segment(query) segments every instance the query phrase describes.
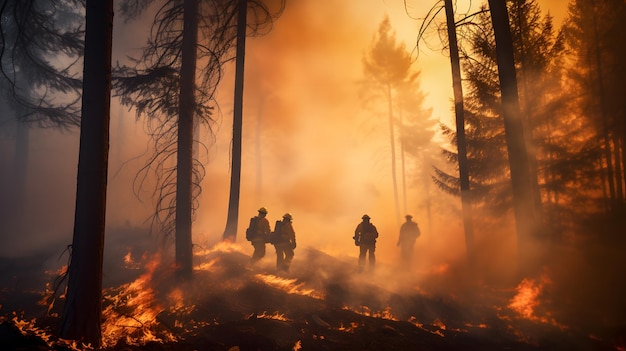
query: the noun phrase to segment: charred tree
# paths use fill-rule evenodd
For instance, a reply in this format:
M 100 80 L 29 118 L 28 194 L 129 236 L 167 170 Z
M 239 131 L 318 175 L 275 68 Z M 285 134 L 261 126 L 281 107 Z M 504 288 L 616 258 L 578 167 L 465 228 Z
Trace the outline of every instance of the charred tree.
M 196 74 L 196 62 L 197 58 L 196 49 L 198 38 L 198 0 L 185 0 L 183 9 L 184 13 L 182 38 L 181 61 L 178 124 L 176 182 L 176 233 L 175 237 L 176 249 L 176 265 L 181 276 L 190 277 L 193 271 L 192 232 L 192 178 L 194 114 L 195 99 L 194 95 Z
M 113 0 L 86 0 L 86 22 L 82 109 L 74 228 L 70 262 L 68 269 L 68 281 L 65 305 L 60 332 L 63 338 L 81 341 L 99 348 L 102 338 L 101 329 L 102 277 L 108 162 L 110 107 L 113 10 Z
M 194 1 L 196 10 L 195 58 L 194 69 L 190 68 L 193 63 L 186 61 L 185 74 L 182 65 L 183 50 L 191 50 L 188 39 L 192 36 L 190 32 L 188 1 L 162 0 L 154 19 L 150 38 L 140 59 L 133 59 L 134 66 L 117 67 L 114 87 L 123 104 L 135 106 L 137 115 L 146 117 L 146 123 L 152 137 L 154 153 L 136 177 L 135 190 L 141 190 L 146 180 L 152 176 L 156 177 L 156 186 L 152 195 L 156 203 L 152 219 L 154 228 L 164 237 L 175 242 L 176 248 L 176 262 L 184 274 L 191 273 L 192 249 L 191 230 L 193 219 L 199 205 L 199 196 L 202 190 L 201 183 L 204 177 L 204 166 L 191 152 L 193 140 L 194 120 L 190 116 L 194 117 L 198 124 L 212 127 L 215 107 L 215 92 L 223 74 L 223 65 L 232 60 L 232 48 L 236 39 L 237 4 L 229 1 Z M 271 25 L 273 21 L 283 10 L 284 0 L 278 2 L 277 14 L 273 14 L 263 1 L 248 0 L 248 9 L 255 21 L 247 27 L 254 34 Z M 156 0 L 122 2 L 121 12 L 129 19 L 134 18 Z M 184 84 L 192 84 L 183 88 L 183 75 L 188 75 Z M 197 146 L 204 145 L 201 141 L 197 140 Z M 178 184 L 178 176 L 183 183 Z M 187 61 L 190 55 L 184 54 Z M 189 151 L 191 159 L 185 154 Z M 182 40 L 188 40 L 184 46 Z M 179 145 L 178 138 L 183 139 Z M 190 167 L 189 171 L 181 169 Z M 181 229 L 183 234 L 178 238 Z
M 458 48 L 453 6 L 451 0 L 445 0 L 444 3 L 446 15 L 447 28 L 453 83 L 455 120 L 456 124 L 456 139 L 458 158 L 459 180 L 461 195 L 463 224 L 464 228 L 466 249 L 468 262 L 472 267 L 475 262 L 475 255 L 472 210 L 472 204 L 470 187 L 469 170 L 467 155 L 467 147 L 465 137 L 465 126 L 464 107 L 459 52 Z
M 247 0 L 238 0 L 238 6 L 236 44 L 236 66 L 234 96 L 233 126 L 232 147 L 232 159 L 230 193 L 226 227 L 222 239 L 234 242 L 236 239 L 239 207 L 241 169 L 242 145 L 242 126 L 243 104 L 244 71 L 245 63 L 245 49 L 247 22 Z
M 496 43 L 496 54 L 498 66 L 498 73 L 500 82 L 501 100 L 509 161 L 513 196 L 513 203 L 518 241 L 518 251 L 521 273 L 525 274 L 530 263 L 531 243 L 535 229 L 535 217 L 532 198 L 532 185 L 524 133 L 523 123 L 520 108 L 512 40 L 506 3 L 499 0 L 489 0 L 489 4 Z

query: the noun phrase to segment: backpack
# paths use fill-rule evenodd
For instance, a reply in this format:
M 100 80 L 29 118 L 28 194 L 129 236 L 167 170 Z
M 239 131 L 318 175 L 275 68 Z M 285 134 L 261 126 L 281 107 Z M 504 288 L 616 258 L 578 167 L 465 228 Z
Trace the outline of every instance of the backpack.
M 246 240 L 250 241 L 254 239 L 255 238 L 257 234 L 258 224 L 258 217 L 251 217 L 250 220 L 249 226 L 246 230 Z
M 282 234 L 282 226 L 283 222 L 281 220 L 277 220 L 275 224 L 275 226 L 274 231 L 270 233 L 270 237 L 269 239 L 270 243 L 274 244 L 278 242 L 280 242 Z
M 361 242 L 365 244 L 375 244 L 376 242 L 376 230 L 373 224 L 369 223 L 364 223 L 361 234 Z

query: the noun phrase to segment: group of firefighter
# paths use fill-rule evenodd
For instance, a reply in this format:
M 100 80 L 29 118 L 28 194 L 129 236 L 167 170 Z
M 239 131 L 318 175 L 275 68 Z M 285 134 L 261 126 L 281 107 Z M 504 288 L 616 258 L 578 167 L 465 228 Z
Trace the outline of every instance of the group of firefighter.
M 286 213 L 282 216 L 282 220 L 277 220 L 273 232 L 267 217 L 268 211 L 264 206 L 258 209 L 258 215 L 250 219 L 250 224 L 246 231 L 246 239 L 252 243 L 254 251 L 248 264 L 253 265 L 265 256 L 267 243 L 274 245 L 276 252 L 276 271 L 288 272 L 293 259 L 296 246 L 296 238 L 292 222 L 293 218 L 290 213 Z M 362 216 L 362 220 L 357 226 L 353 237 L 355 244 L 359 249 L 358 268 L 361 273 L 366 266 L 366 260 L 370 271 L 374 269 L 376 260 L 375 255 L 376 244 L 379 234 L 376 227 L 371 221 L 371 217 L 366 214 Z M 400 248 L 402 263 L 408 265 L 412 259 L 413 249 L 416 240 L 421 234 L 418 224 L 412 220 L 413 216 L 406 214 L 406 220 L 401 226 L 397 244 Z

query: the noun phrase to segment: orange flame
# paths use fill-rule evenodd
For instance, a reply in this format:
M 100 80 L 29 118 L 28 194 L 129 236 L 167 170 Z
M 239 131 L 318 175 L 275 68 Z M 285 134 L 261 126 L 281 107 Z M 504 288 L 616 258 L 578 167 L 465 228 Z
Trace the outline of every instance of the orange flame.
M 286 317 L 285 316 L 285 315 L 278 312 L 274 312 L 273 314 L 267 314 L 264 310 L 264 312 L 258 315 L 257 314 L 257 318 L 264 319 L 268 319 L 284 321 L 292 321 Z
M 543 285 L 531 279 L 524 278 L 516 288 L 517 293 L 510 301 L 508 307 L 510 308 L 525 318 L 530 319 L 534 319 L 534 310 L 539 304 L 538 298 Z
M 552 325 L 562 329 L 567 329 L 567 326 L 559 323 L 547 313 L 543 316 L 538 316 L 536 310 L 540 303 L 539 298 L 546 284 L 550 284 L 551 282 L 547 275 L 543 274 L 539 280 L 525 278 L 520 282 L 516 288 L 517 293 L 509 302 L 508 307 L 523 318 L 533 321 Z
M 104 322 L 102 326 L 103 342 L 105 346 L 112 346 L 119 340 L 125 338 L 127 343 L 131 345 L 144 344 L 150 341 L 175 341 L 176 337 L 170 333 L 160 333 L 164 336 L 159 337 L 155 335 L 152 329 L 158 325 L 156 318 L 159 313 L 163 311 L 163 307 L 159 305 L 154 297 L 155 293 L 150 285 L 151 278 L 160 261 L 160 257 L 156 257 L 147 266 L 148 271 L 131 283 L 123 285 L 115 295 L 105 295 L 105 299 L 111 302 L 103 311 Z
M 79 347 L 79 343 L 73 340 L 57 339 L 53 339 L 52 335 L 43 329 L 36 326 L 36 320 L 34 317 L 30 322 L 17 317 L 14 312 L 14 316 L 11 321 L 23 335 L 32 335 L 40 339 L 47 344 L 48 347 L 53 348 L 56 346 L 62 346 L 62 347 L 70 350 L 79 351 L 89 350 L 93 349 L 90 344 L 81 343 Z
M 313 289 L 308 288 L 304 288 L 305 284 L 303 283 L 296 283 L 298 279 L 294 279 L 282 278 L 274 275 L 268 274 L 256 274 L 255 277 L 266 284 L 282 290 L 290 294 L 295 294 L 305 296 L 307 296 L 318 299 L 322 299 L 324 294 L 317 292 Z

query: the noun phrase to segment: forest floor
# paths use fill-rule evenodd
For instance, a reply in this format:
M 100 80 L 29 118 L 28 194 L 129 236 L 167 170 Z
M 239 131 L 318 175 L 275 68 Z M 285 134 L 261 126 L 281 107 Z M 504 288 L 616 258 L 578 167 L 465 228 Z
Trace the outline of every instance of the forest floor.
M 626 350 L 623 326 L 609 326 L 591 321 L 584 326 L 567 323 L 538 305 L 536 290 L 521 291 L 514 286 L 509 289 L 480 286 L 468 286 L 445 293 L 428 291 L 427 284 L 419 284 L 410 273 L 400 274 L 389 267 L 377 267 L 375 272 L 356 273 L 354 259 L 334 257 L 312 248 L 298 248 L 290 273 L 277 274 L 273 266 L 274 254 L 270 245 L 267 257 L 253 268 L 247 265 L 249 257 L 236 245 L 218 244 L 212 248 L 196 252 L 194 275 L 190 281 L 181 281 L 175 278 L 172 270 L 159 264 L 161 258 L 152 255 L 117 257 L 117 262 L 105 264 L 105 285 L 103 305 L 103 350 L 230 350 L 530 350 Z M 0 259 L 0 350 L 76 350 L 91 349 L 56 337 L 64 298 L 53 293 L 52 285 L 59 272 L 44 272 L 38 256 L 19 259 Z M 528 305 L 516 310 L 511 302 L 516 296 Z M 57 302 L 49 305 L 55 295 Z

